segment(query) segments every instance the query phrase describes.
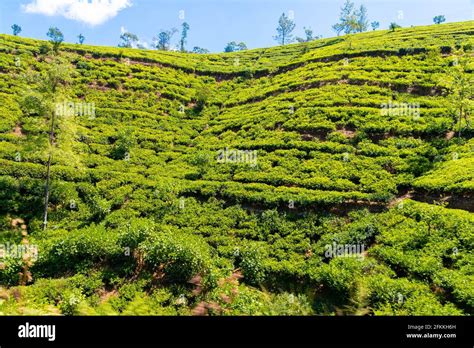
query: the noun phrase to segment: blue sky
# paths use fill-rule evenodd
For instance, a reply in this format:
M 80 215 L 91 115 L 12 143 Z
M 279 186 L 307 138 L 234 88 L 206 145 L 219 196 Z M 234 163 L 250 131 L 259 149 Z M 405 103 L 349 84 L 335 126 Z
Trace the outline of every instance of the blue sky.
M 46 32 L 50 26 L 56 26 L 61 29 L 67 42 L 76 42 L 78 33 L 85 35 L 87 44 L 117 46 L 122 29 L 137 34 L 142 42 L 151 44 L 153 38 L 162 29 L 179 28 L 184 21 L 189 22 L 190 28 L 187 49 L 197 46 L 206 48 L 213 52 L 221 52 L 228 41 L 244 41 L 249 48 L 268 47 L 276 44 L 272 37 L 276 31 L 278 17 L 284 12 L 293 16 L 296 23 L 295 35 L 303 36 L 303 26 L 311 27 L 315 34 L 325 37 L 336 36 L 331 27 L 337 20 L 339 12 L 344 0 L 0 0 L 0 33 L 12 33 L 10 28 L 13 23 L 19 24 L 23 30 L 21 36 L 46 39 Z M 355 0 L 356 5 L 364 4 L 368 10 L 369 21 L 378 20 L 382 28 L 387 28 L 390 22 L 394 21 L 403 26 L 432 24 L 432 19 L 435 15 L 444 14 L 448 22 L 472 20 L 474 11 L 474 0 L 373 0 L 359 1 Z M 100 2 L 95 4 L 87 4 L 87 1 Z M 180 34 L 176 34 L 174 40 L 176 43 Z

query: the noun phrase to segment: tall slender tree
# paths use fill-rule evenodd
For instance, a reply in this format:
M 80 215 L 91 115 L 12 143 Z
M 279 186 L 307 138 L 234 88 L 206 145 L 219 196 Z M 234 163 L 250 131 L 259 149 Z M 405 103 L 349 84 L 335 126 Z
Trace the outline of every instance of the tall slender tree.
M 48 160 L 46 166 L 45 191 L 44 201 L 43 222 L 43 229 L 46 230 L 48 223 L 48 213 L 50 194 L 51 172 L 51 168 L 56 138 L 56 130 L 57 118 L 61 116 L 57 111 L 55 106 L 60 100 L 62 92 L 60 89 L 67 84 L 70 79 L 71 73 L 71 68 L 68 62 L 57 56 L 51 58 L 51 62 L 48 66 L 46 73 L 40 78 L 39 89 L 44 96 L 44 100 L 48 102 L 45 109 L 50 119 L 50 124 L 48 138 L 49 147 L 48 148 Z
M 341 9 L 339 20 L 339 23 L 334 24 L 333 27 L 339 37 L 341 32 L 344 32 L 345 34 L 349 34 L 356 31 L 357 25 L 357 20 L 356 16 L 354 12 L 354 3 L 349 0 L 346 1 Z
M 294 42 L 293 34 L 292 33 L 296 26 L 295 22 L 283 13 L 280 17 L 278 23 L 279 24 L 276 30 L 277 30 L 277 35 L 273 38 L 281 45 L 283 45 Z
M 356 22 L 356 26 L 355 30 L 358 32 L 362 32 L 367 31 L 368 26 L 367 11 L 366 7 L 362 4 L 358 10 L 359 11 L 355 11 Z
M 185 52 L 186 51 L 185 46 L 187 42 L 187 38 L 188 32 L 190 28 L 189 24 L 186 22 L 185 21 L 182 25 L 181 35 L 180 42 L 180 50 L 181 52 Z

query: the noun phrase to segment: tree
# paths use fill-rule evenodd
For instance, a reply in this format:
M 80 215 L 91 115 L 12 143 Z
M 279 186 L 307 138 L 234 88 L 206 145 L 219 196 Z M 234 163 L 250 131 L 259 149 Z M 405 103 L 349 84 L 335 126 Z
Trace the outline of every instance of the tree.
M 234 41 L 232 41 L 227 44 L 224 50 L 224 52 L 233 52 L 247 50 L 247 47 L 245 43 L 243 42 L 238 43 L 238 44 Z
M 182 25 L 181 37 L 180 42 L 180 50 L 181 52 L 185 52 L 186 51 L 185 48 L 187 36 L 187 34 L 190 28 L 189 24 L 186 22 L 185 21 Z
M 354 11 L 354 3 L 349 0 L 346 1 L 341 9 L 339 20 L 340 22 L 333 25 L 333 28 L 336 32 L 338 36 L 342 32 L 349 34 L 353 32 L 356 32 L 358 24 L 356 14 Z
M 85 38 L 83 34 L 81 34 L 83 33 L 79 34 L 78 38 L 79 40 L 79 44 L 80 44 L 82 45 L 85 40 Z
M 177 32 L 177 28 L 173 28 L 170 30 L 162 30 L 155 39 L 157 42 L 156 47 L 157 49 L 166 51 L 169 50 L 172 36 Z
M 461 137 L 463 119 L 470 128 L 470 120 L 469 118 L 474 108 L 474 102 L 472 101 L 474 98 L 474 79 L 469 72 L 469 63 L 471 60 L 469 54 L 463 53 L 465 54 L 457 54 L 453 64 L 447 71 L 446 78 L 441 82 L 448 89 L 449 109 L 455 123 L 458 123 L 459 130 L 458 131 L 459 137 Z
M 344 28 L 343 24 L 339 23 L 337 23 L 332 26 L 333 30 L 337 33 L 337 36 L 339 36 L 341 32 L 342 32 Z
M 57 53 L 60 46 L 64 39 L 63 33 L 56 27 L 50 27 L 47 33 L 47 35 L 50 39 L 50 41 L 53 45 L 53 51 Z
M 195 53 L 201 54 L 205 54 L 209 53 L 209 49 L 208 51 L 207 49 L 196 46 L 194 47 L 192 52 Z
M 444 15 L 438 15 L 433 18 L 434 23 L 436 24 L 440 24 L 444 22 L 446 21 L 444 20 L 446 20 Z
M 373 21 L 375 22 L 371 22 L 372 31 L 373 30 L 374 30 L 378 29 L 380 25 L 378 21 Z
M 13 33 L 13 35 L 17 36 L 22 30 L 21 26 L 17 25 L 18 24 L 14 24 L 11 26 Z
M 292 33 L 296 26 L 294 22 L 290 19 L 283 13 L 280 17 L 279 20 L 279 27 L 278 25 L 277 30 L 278 34 L 273 38 L 281 45 L 285 45 L 285 44 L 293 42 L 294 40 Z
M 304 42 L 309 42 L 315 40 L 319 38 L 318 36 L 313 36 L 313 30 L 310 28 L 308 28 L 304 27 L 305 34 L 305 38 L 297 37 L 296 40 L 301 43 Z
M 51 172 L 51 167 L 54 149 L 57 145 L 56 130 L 58 119 L 61 115 L 57 114 L 56 105 L 60 100 L 64 98 L 62 89 L 70 82 L 72 69 L 69 62 L 56 55 L 49 63 L 44 73 L 37 77 L 38 83 L 37 91 L 41 92 L 45 104 L 41 106 L 45 115 L 49 115 L 49 123 L 50 123 L 48 135 L 48 160 L 46 165 L 46 169 L 43 223 L 43 229 L 47 229 L 48 219 L 48 212 L 50 192 Z
M 121 41 L 117 47 L 132 48 L 135 43 L 139 41 L 139 40 L 138 36 L 129 32 L 124 32 L 120 37 Z
M 355 31 L 358 32 L 363 32 L 367 30 L 368 26 L 367 14 L 367 10 L 365 6 L 361 5 L 358 11 L 355 11 L 354 15 L 356 18 L 356 24 Z
M 389 26 L 389 28 L 391 31 L 395 31 L 397 28 L 401 28 L 401 26 L 394 22 L 391 22 Z

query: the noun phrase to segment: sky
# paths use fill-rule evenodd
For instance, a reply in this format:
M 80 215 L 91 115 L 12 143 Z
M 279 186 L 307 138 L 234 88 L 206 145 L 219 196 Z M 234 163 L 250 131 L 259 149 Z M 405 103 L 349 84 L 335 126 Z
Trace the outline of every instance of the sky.
M 276 45 L 275 36 L 279 16 L 284 12 L 297 23 L 294 35 L 304 37 L 304 27 L 311 27 L 315 34 L 324 37 L 336 36 L 331 26 L 337 22 L 339 13 L 344 0 L 0 0 L 0 33 L 11 33 L 11 24 L 19 24 L 22 28 L 21 36 L 47 40 L 46 33 L 51 26 L 58 27 L 64 34 L 65 42 L 77 43 L 77 37 L 81 32 L 86 38 L 85 43 L 93 45 L 116 46 L 119 42 L 121 33 L 127 31 L 136 34 L 142 44 L 151 48 L 153 40 L 160 31 L 175 28 L 179 29 L 184 21 L 190 25 L 187 48 L 191 50 L 195 46 L 203 47 L 213 52 L 221 52 L 229 41 L 245 42 L 249 48 L 269 47 Z M 433 16 L 444 15 L 447 22 L 474 20 L 474 0 L 354 0 L 356 6 L 363 4 L 368 8 L 368 21 L 380 21 L 380 28 L 387 28 L 390 22 L 395 22 L 404 27 L 433 24 Z M 179 33 L 173 37 L 173 44 L 177 45 Z

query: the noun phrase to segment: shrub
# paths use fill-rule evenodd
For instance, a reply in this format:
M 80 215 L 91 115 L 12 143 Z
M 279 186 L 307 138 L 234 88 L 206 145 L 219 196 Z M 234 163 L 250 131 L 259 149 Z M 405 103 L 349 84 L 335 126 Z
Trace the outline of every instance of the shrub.
M 3 266 L 0 266 L 0 284 L 8 285 L 9 286 L 18 285 L 20 279 L 19 274 L 22 269 L 22 263 L 21 259 L 15 258 L 0 258 L 0 264 L 3 264 Z
M 134 218 L 128 222 L 122 224 L 119 228 L 120 232 L 119 234 L 118 241 L 119 245 L 125 248 L 135 249 L 142 243 L 149 239 L 156 232 L 155 224 L 152 220 L 146 219 L 140 219 Z
M 49 44 L 45 43 L 44 43 L 39 46 L 39 53 L 43 55 L 44 55 L 48 54 L 51 48 Z
M 465 308 L 470 314 L 474 314 L 474 288 L 472 285 L 474 282 L 474 275 L 469 275 L 463 274 L 457 271 L 445 269 L 437 273 L 434 278 L 434 283 L 438 286 L 442 287 L 450 292 L 454 298 L 455 302 L 458 303 L 461 308 Z
M 129 154 L 131 149 L 135 145 L 135 140 L 133 137 L 133 131 L 130 129 L 123 130 L 119 130 L 118 137 L 114 145 L 112 152 L 112 157 L 116 160 L 121 160 L 125 159 L 127 154 Z
M 81 293 L 79 289 L 74 289 L 70 290 L 68 289 L 61 295 L 62 299 L 59 304 L 59 307 L 62 313 L 63 314 L 68 316 L 77 315 L 79 314 L 79 307 L 81 303 L 85 300 L 85 296 Z
M 329 262 L 329 264 L 322 264 L 320 267 L 310 270 L 310 279 L 315 282 L 322 285 L 328 289 L 331 294 L 343 301 L 345 301 L 356 295 L 358 284 L 358 276 L 361 274 L 362 262 L 356 258 L 342 257 L 336 257 Z
M 61 233 L 57 236 L 48 240 L 39 240 L 39 247 L 41 251 L 37 262 L 34 266 L 34 270 L 41 273 L 48 274 L 55 274 L 69 270 L 87 270 L 100 263 L 112 260 L 124 253 L 117 244 L 117 233 L 113 231 L 108 231 L 103 227 L 93 225 L 87 228 L 71 232 Z
M 209 245 L 200 237 L 187 234 L 177 230 L 166 230 L 153 235 L 146 241 L 140 245 L 140 249 L 144 252 L 146 262 L 155 271 L 161 272 L 168 281 L 179 283 L 185 283 L 198 274 L 205 276 L 210 275 L 212 266 L 211 251 Z
M 84 61 L 78 61 L 76 65 L 77 69 L 89 70 L 93 68 L 92 67 L 88 62 Z
M 20 107 L 22 111 L 25 115 L 43 116 L 46 111 L 46 107 L 42 95 L 32 92 L 30 92 L 24 96 L 20 102 Z
M 405 278 L 393 279 L 383 275 L 376 275 L 368 279 L 368 293 L 369 305 L 375 309 L 375 313 L 379 315 L 460 315 L 463 313 L 451 303 L 441 304 L 430 290 L 428 286 L 419 282 L 411 281 Z
M 264 260 L 266 256 L 266 252 L 264 251 L 263 247 L 253 244 L 249 244 L 238 250 L 237 259 L 237 265 L 241 268 L 244 277 L 244 281 L 252 285 L 258 285 L 262 283 L 265 279 L 266 275 L 264 265 Z

